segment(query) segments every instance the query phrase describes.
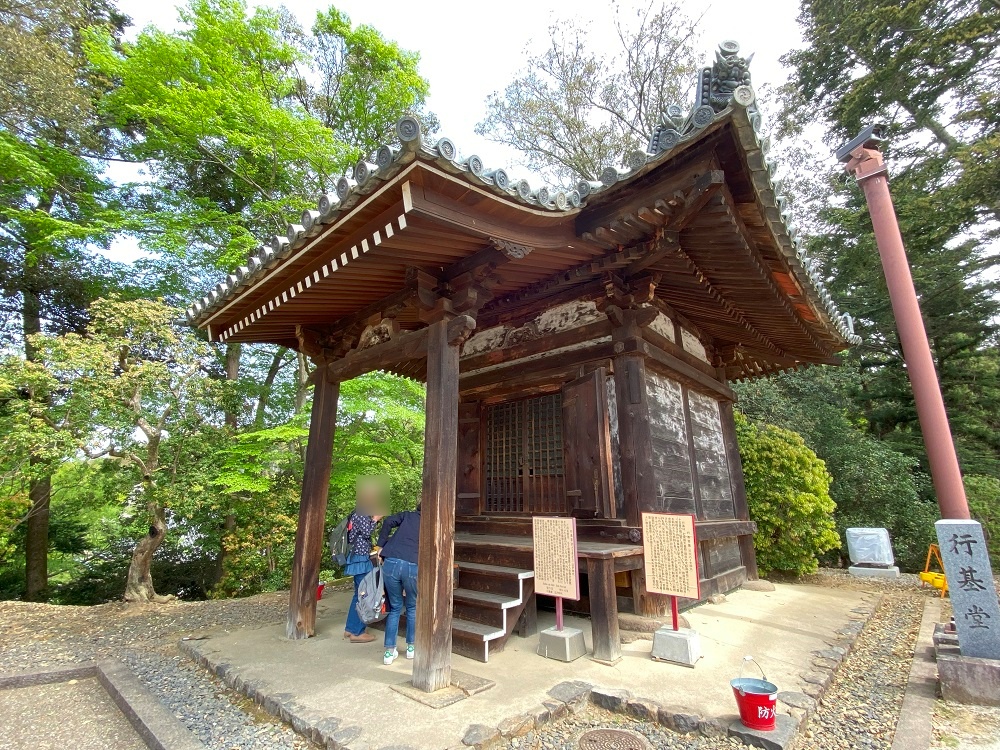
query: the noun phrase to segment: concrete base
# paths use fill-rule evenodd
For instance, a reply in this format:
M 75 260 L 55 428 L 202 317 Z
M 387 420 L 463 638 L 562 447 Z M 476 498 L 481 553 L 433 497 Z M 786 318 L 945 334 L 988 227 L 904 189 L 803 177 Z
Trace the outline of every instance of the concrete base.
M 545 657 L 565 662 L 571 662 L 587 654 L 587 649 L 583 631 L 575 628 L 564 627 L 562 631 L 552 628 L 540 631 L 537 653 Z
M 693 667 L 701 657 L 700 638 L 696 630 L 685 628 L 681 628 L 675 631 L 670 626 L 664 626 L 655 632 L 653 636 L 653 643 L 651 655 L 654 660 L 669 662 L 686 666 Z
M 944 699 L 960 703 L 991 706 L 1000 706 L 1000 659 L 990 659 L 962 656 L 957 647 L 943 644 L 936 647 L 937 668 L 941 694 Z
M 857 566 L 850 566 L 848 571 L 851 575 L 859 577 L 891 578 L 895 579 L 900 577 L 900 572 L 898 566 L 893 566 L 886 568 L 881 568 Z

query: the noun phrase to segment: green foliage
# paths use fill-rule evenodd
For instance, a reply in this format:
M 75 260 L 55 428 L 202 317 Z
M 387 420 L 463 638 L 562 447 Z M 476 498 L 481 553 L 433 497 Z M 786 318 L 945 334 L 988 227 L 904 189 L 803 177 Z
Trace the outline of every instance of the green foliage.
M 180 10 L 181 29 L 171 33 L 149 28 L 118 52 L 108 36 L 93 35 L 88 48 L 97 70 L 119 84 L 102 102 L 102 109 L 124 135 L 123 157 L 148 164 L 151 180 L 132 191 L 132 228 L 145 247 L 161 253 L 156 272 L 181 284 L 203 284 L 190 270 L 236 269 L 261 240 L 284 227 L 290 213 L 314 207 L 317 195 L 330 189 L 340 172 L 353 166 L 360 156 L 371 152 L 403 112 L 421 107 L 428 86 L 417 72 L 418 55 L 401 50 L 370 27 L 352 27 L 349 18 L 333 8 L 319 13 L 312 36 L 306 33 L 288 12 L 259 6 L 250 14 L 244 0 L 193 0 Z M 186 279 L 177 264 L 188 270 Z
M 736 419 L 737 435 L 745 477 L 750 516 L 757 524 L 758 529 L 754 537 L 758 565 L 762 574 L 778 571 L 800 574 L 812 573 L 818 569 L 818 556 L 840 545 L 833 518 L 834 503 L 829 494 L 831 478 L 823 463 L 796 433 L 771 425 L 757 426 L 738 413 Z
M 835 518 L 846 556 L 844 530 L 849 527 L 883 527 L 889 530 L 897 562 L 906 570 L 922 570 L 928 544 L 934 541 L 933 523 L 937 518 L 937 505 L 920 492 L 928 482 L 915 459 L 897 450 L 888 441 L 877 439 L 868 429 L 863 410 L 858 404 L 862 380 L 857 370 L 846 367 L 814 367 L 769 378 L 735 384 L 743 413 L 755 422 L 773 424 L 798 432 L 824 462 L 833 479 L 829 492 L 836 503 Z M 846 562 L 846 557 L 833 561 Z
M 223 575 L 213 595 L 244 595 L 287 586 L 290 573 L 307 435 L 306 416 L 304 412 L 288 424 L 242 433 L 218 451 L 215 463 L 220 469 L 201 511 L 209 517 L 229 519 L 221 542 L 224 552 Z M 388 476 L 391 489 L 390 499 L 393 511 L 414 507 L 419 499 L 423 456 L 424 392 L 419 382 L 377 371 L 341 384 L 327 517 L 330 528 L 354 508 L 357 476 L 378 474 Z
M 993 477 L 969 475 L 964 477 L 964 485 L 971 514 L 973 518 L 981 523 L 986 536 L 992 565 L 995 573 L 1000 572 L 1000 479 Z
M 1000 16 L 992 6 L 970 0 L 880 0 L 862 5 L 841 0 L 807 0 L 799 19 L 807 45 L 783 58 L 794 70 L 786 90 L 780 132 L 789 136 L 818 121 L 827 129 L 827 145 L 839 145 L 870 121 L 886 123 L 890 136 L 882 146 L 892 171 L 891 188 L 963 469 L 968 474 L 1000 476 L 1000 357 L 997 347 L 1000 306 L 994 272 L 1000 260 L 995 240 L 1000 196 L 995 166 L 1000 162 L 1000 78 L 996 76 L 995 49 L 1000 37 Z M 927 466 L 920 430 L 868 213 L 859 190 L 823 168 L 799 171 L 814 178 L 801 190 L 795 211 L 814 236 L 807 243 L 841 308 L 850 311 L 865 342 L 851 351 L 846 363 L 862 375 L 855 397 L 871 433 Z

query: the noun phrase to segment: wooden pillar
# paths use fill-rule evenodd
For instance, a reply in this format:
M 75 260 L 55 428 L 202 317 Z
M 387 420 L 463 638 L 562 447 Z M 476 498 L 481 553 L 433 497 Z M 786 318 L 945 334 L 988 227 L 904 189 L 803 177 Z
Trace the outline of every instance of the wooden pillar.
M 449 321 L 444 314 L 428 326 L 426 415 L 419 558 L 418 563 L 418 588 L 415 655 L 412 682 L 414 687 L 429 692 L 448 687 L 451 681 L 454 540 L 458 441 L 459 345 L 463 339 L 449 333 Z
M 592 658 L 597 661 L 608 663 L 615 663 L 621 659 L 621 650 L 615 582 L 614 558 L 587 558 L 588 588 L 592 629 L 593 651 Z
M 649 401 L 646 386 L 647 375 L 644 356 L 636 354 L 625 354 L 615 358 L 615 381 L 618 412 L 622 481 L 627 522 L 629 526 L 641 527 L 641 512 L 655 510 L 656 488 L 653 464 L 652 441 L 649 423 Z M 642 571 L 630 571 L 635 613 L 646 617 L 659 617 L 668 613 L 669 597 L 647 592 Z
M 298 519 L 286 632 L 288 638 L 294 640 L 304 639 L 315 635 L 316 595 L 323 550 L 324 535 L 339 391 L 339 382 L 329 382 L 325 367 L 319 367 L 315 374 L 315 384 Z

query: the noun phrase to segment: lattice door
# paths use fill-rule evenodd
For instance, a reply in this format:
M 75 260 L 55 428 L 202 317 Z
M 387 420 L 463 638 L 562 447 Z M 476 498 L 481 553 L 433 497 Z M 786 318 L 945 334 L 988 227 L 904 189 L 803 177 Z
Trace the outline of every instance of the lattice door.
M 493 405 L 488 408 L 486 416 L 485 489 L 485 506 L 488 513 L 566 513 L 566 504 L 563 453 L 561 393 L 548 395 Z

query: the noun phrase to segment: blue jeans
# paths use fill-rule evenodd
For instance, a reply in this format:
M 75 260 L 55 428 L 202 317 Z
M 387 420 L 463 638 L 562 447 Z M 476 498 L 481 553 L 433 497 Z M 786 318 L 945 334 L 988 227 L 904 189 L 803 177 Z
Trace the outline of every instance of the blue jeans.
M 386 618 L 385 633 L 385 649 L 392 649 L 396 647 L 400 616 L 405 605 L 406 613 L 406 644 L 414 644 L 415 638 L 417 584 L 417 564 L 396 558 L 390 558 L 384 561 L 383 576 L 386 595 L 390 610 Z
M 365 632 L 366 626 L 357 613 L 358 591 L 360 584 L 368 573 L 363 573 L 354 576 L 354 594 L 350 604 L 347 619 L 345 630 L 350 634 L 355 636 L 360 635 Z

